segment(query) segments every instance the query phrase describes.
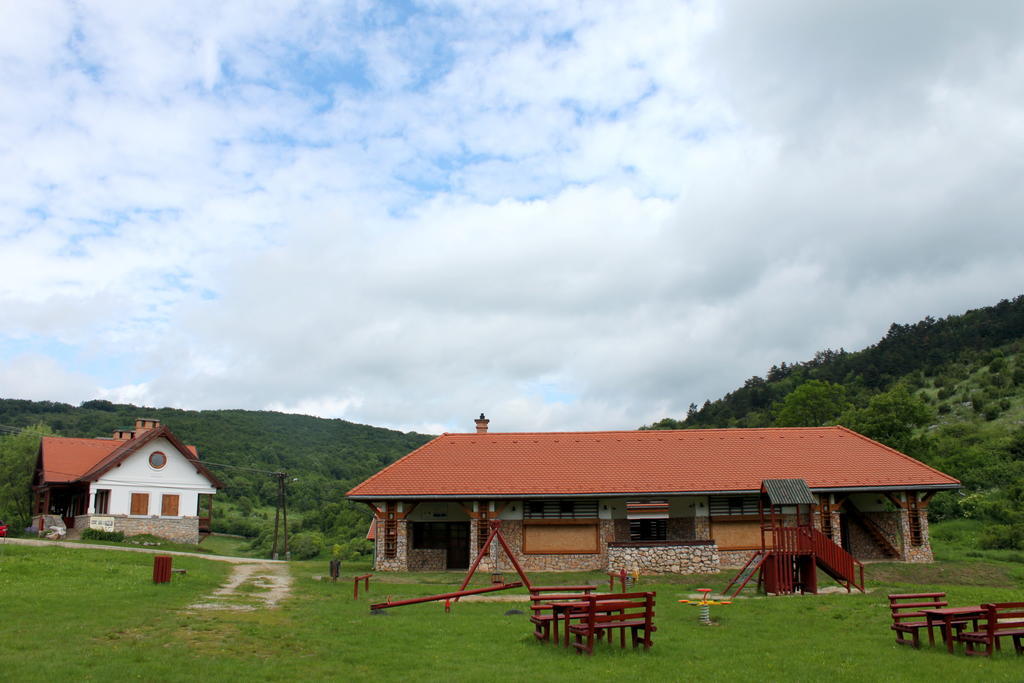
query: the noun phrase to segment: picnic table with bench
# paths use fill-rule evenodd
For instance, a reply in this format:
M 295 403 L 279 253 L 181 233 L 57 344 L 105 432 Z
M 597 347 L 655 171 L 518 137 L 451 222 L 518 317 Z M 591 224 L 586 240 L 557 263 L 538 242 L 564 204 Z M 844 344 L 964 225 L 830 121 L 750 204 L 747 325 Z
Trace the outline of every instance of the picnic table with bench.
M 620 647 L 625 648 L 625 633 L 628 628 L 631 632 L 631 641 L 634 649 L 642 643 L 645 650 L 652 646 L 651 634 L 657 629 L 653 622 L 655 601 L 655 592 L 637 592 L 586 596 L 572 614 L 578 618 L 578 622 L 568 624 L 568 631 L 576 637 L 573 645 L 579 653 L 592 654 L 595 639 L 600 639 L 605 633 L 611 643 L 613 631 L 618 629 L 620 636 Z
M 989 603 L 981 606 L 982 618 L 972 631 L 962 630 L 956 636 L 957 641 L 965 644 L 965 654 L 990 656 L 994 650 L 1000 650 L 1000 638 L 1007 637 L 1012 638 L 1016 654 L 1024 654 L 1024 646 L 1021 641 L 1024 636 L 1024 602 L 1009 602 L 1005 603 Z
M 627 629 L 631 634 L 631 641 L 634 648 L 642 644 L 646 650 L 652 646 L 651 634 L 656 630 L 653 622 L 655 592 L 591 594 L 592 586 L 562 586 L 549 588 L 560 590 L 575 589 L 580 592 L 546 594 L 542 591 L 531 591 L 532 611 L 531 622 L 535 625 L 534 634 L 541 641 L 551 640 L 557 645 L 560 641 L 559 626 L 561 622 L 565 648 L 570 646 L 570 635 L 575 636 L 574 646 L 577 651 L 592 654 L 594 641 L 606 636 L 610 644 L 615 630 L 620 633 L 620 647 L 625 647 Z
M 956 643 L 964 643 L 966 655 L 991 655 L 993 651 L 1000 649 L 1000 638 L 1011 637 L 1017 654 L 1024 654 L 1024 602 L 992 603 L 977 605 L 950 607 L 944 593 L 915 593 L 911 594 L 892 594 L 888 596 L 893 620 L 891 627 L 896 633 L 897 644 L 911 645 L 916 648 L 920 647 L 920 629 L 927 629 L 930 645 L 935 646 L 934 630 L 938 628 L 947 651 L 953 654 Z
M 896 632 L 896 642 L 901 645 L 910 645 L 915 648 L 920 648 L 920 629 L 928 629 L 929 645 L 934 645 L 934 627 L 940 627 L 944 636 L 953 628 L 961 627 L 970 620 L 969 616 L 961 616 L 954 612 L 943 613 L 937 610 L 949 609 L 944 591 L 935 593 L 918 593 L 892 594 L 888 596 L 893 622 L 890 629 Z M 946 641 L 952 649 L 952 639 L 947 637 Z
M 530 620 L 535 626 L 534 635 L 538 640 L 545 641 L 551 639 L 553 626 L 554 636 L 554 643 L 558 643 L 558 620 L 561 616 L 562 603 L 573 602 L 595 590 L 597 585 L 567 585 L 563 586 L 530 586 L 531 615 Z M 557 602 L 560 607 L 554 607 Z

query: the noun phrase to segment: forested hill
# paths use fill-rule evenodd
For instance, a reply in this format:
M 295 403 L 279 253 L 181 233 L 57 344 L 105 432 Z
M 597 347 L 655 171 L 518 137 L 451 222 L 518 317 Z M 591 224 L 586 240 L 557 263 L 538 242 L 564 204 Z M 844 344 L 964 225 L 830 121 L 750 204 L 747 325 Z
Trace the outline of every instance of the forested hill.
M 346 489 L 431 439 L 428 435 L 400 432 L 341 420 L 265 411 L 229 410 L 192 411 L 167 408 L 151 408 L 93 400 L 77 406 L 56 402 L 0 399 L 0 425 L 18 427 L 45 424 L 57 435 L 79 437 L 108 437 L 116 427 L 133 425 L 137 417 L 157 418 L 186 443 L 198 446 L 201 460 L 264 470 L 285 471 L 290 475 L 289 504 L 300 510 L 314 508 L 330 501 L 338 502 Z M 269 476 L 233 468 L 211 467 L 226 485 L 222 496 L 234 500 L 247 499 L 254 504 L 272 504 L 276 495 L 275 481 Z
M 706 401 L 701 408 L 692 403 L 687 416 L 679 419 L 667 418 L 653 426 L 657 428 L 668 428 L 773 426 L 777 404 L 797 387 L 809 380 L 817 380 L 844 385 L 852 402 L 862 403 L 873 394 L 892 388 L 898 381 L 910 379 L 912 383 L 920 384 L 920 378 L 940 376 L 947 367 L 967 363 L 1024 338 L 1024 295 L 1010 300 L 1004 300 L 995 305 L 940 319 L 928 318 L 913 324 L 892 324 L 884 338 L 868 348 L 855 352 L 828 349 L 817 352 L 812 360 L 772 366 L 764 377 L 753 376 L 742 387 L 715 401 Z
M 764 377 L 751 377 L 739 388 L 720 399 L 691 406 L 686 417 L 664 419 L 644 428 L 657 429 L 724 427 L 807 426 L 841 424 L 906 453 L 962 480 L 965 495 L 938 494 L 931 505 L 932 521 L 960 518 L 971 520 L 974 538 L 982 547 L 1024 549 L 1024 295 L 991 306 L 940 319 L 927 318 L 914 324 L 893 324 L 881 341 L 861 351 L 823 350 L 808 361 L 773 366 Z

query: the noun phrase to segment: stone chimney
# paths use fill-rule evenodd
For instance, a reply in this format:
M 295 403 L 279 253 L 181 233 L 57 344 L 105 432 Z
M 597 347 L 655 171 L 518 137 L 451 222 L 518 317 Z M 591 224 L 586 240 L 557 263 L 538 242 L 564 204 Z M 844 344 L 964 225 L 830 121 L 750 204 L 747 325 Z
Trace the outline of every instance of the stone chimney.
M 156 429 L 160 427 L 160 421 L 155 419 L 143 418 L 137 418 L 135 422 L 135 437 L 139 436 L 152 429 Z
M 477 434 L 486 434 L 488 431 L 489 418 L 488 420 L 483 413 L 481 413 L 479 418 L 475 419 L 476 431 Z

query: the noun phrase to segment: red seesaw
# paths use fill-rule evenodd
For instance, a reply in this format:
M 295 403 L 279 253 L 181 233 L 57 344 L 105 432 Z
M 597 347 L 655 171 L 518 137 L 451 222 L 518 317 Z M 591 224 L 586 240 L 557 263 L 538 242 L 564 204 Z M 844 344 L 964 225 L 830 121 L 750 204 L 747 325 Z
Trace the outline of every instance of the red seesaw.
M 528 590 L 532 587 L 531 583 L 502 536 L 500 529 L 500 520 L 491 520 L 490 525 L 490 532 L 485 542 L 467 573 L 458 591 L 441 594 L 396 601 L 391 601 L 389 595 L 384 602 L 370 605 L 371 610 L 442 600 L 458 600 L 461 596 L 479 594 L 527 586 Z M 465 589 L 483 558 L 487 554 L 496 539 L 518 574 L 522 581 L 475 589 Z

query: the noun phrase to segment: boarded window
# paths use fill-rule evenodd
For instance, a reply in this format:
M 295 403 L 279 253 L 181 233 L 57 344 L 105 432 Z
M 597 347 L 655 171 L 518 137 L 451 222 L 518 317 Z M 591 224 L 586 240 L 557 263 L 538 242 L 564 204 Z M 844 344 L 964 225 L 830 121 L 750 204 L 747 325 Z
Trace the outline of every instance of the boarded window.
M 727 521 L 712 520 L 712 536 L 719 549 L 750 549 L 761 548 L 760 523 L 755 521 Z
M 162 495 L 161 508 L 161 516 L 178 516 L 179 504 L 179 495 L 165 494 Z
M 108 514 L 109 510 L 110 490 L 106 489 L 100 489 L 95 492 L 94 510 L 95 514 Z
M 149 508 L 149 494 L 145 493 L 131 493 L 131 501 L 130 514 L 135 515 L 147 515 Z
M 559 524 L 546 524 L 524 525 L 523 530 L 523 552 L 527 554 L 591 554 L 598 553 L 600 549 L 599 538 L 599 528 L 597 524 Z

